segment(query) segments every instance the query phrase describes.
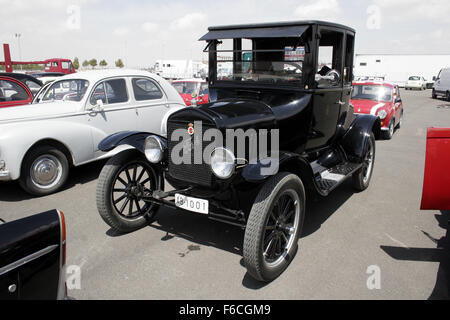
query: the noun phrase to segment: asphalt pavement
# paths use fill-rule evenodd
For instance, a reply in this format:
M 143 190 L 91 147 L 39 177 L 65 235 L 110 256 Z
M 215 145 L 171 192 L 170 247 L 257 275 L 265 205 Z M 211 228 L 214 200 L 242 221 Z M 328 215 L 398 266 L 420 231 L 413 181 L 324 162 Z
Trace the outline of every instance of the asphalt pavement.
M 242 263 L 242 244 L 244 232 L 239 228 L 212 221 L 205 216 L 166 209 L 160 210 L 157 221 L 152 225 L 134 233 L 123 235 L 116 234 L 104 223 L 97 212 L 95 198 L 96 182 L 104 161 L 76 168 L 71 174 L 69 183 L 64 191 L 42 198 L 33 198 L 24 193 L 16 182 L 0 184 L 0 217 L 8 221 L 56 208 L 62 210 L 66 217 L 68 236 L 67 263 L 81 268 L 81 288 L 69 290 L 69 295 L 76 299 L 426 299 L 430 298 L 449 299 L 448 253 L 441 249 L 450 215 L 440 211 L 419 211 L 423 181 L 427 126 L 450 127 L 450 102 L 431 99 L 431 91 L 401 91 L 406 115 L 403 126 L 390 141 L 377 140 L 376 162 L 371 185 L 365 192 L 355 194 L 349 181 L 335 191 L 327 198 L 307 204 L 307 216 L 297 255 L 285 273 L 272 283 L 262 284 L 249 277 Z

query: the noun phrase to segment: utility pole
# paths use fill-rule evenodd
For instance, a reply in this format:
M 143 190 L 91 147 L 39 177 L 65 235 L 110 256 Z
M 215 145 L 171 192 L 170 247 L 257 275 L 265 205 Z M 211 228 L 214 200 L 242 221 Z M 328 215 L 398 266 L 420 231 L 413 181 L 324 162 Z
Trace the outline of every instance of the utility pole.
M 16 33 L 15 36 L 16 39 L 17 37 L 18 41 L 19 55 L 20 61 L 22 61 L 21 46 L 21 42 L 20 40 L 22 35 L 20 33 Z M 21 66 L 21 70 L 23 70 L 23 67 L 21 63 L 20 68 Z

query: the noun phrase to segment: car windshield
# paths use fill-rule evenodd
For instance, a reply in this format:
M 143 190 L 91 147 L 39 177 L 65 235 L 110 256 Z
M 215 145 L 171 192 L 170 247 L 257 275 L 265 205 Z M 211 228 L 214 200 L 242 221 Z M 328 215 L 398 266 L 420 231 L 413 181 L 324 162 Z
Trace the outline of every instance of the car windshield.
M 392 88 L 387 86 L 377 85 L 357 85 L 353 87 L 352 96 L 352 100 L 368 100 L 377 101 L 390 102 L 392 99 Z
M 216 81 L 237 82 L 245 82 L 293 84 L 301 84 L 303 80 L 303 63 L 305 56 L 305 48 L 297 38 L 273 38 L 267 39 L 264 38 L 260 39 L 241 39 L 240 49 L 233 45 L 233 39 L 219 41 L 216 52 L 217 56 L 216 77 Z
M 416 76 L 411 76 L 409 79 L 409 80 L 414 81 L 419 81 L 420 79 L 420 77 Z
M 77 80 L 66 80 L 60 81 L 53 83 L 50 87 L 46 92 L 42 100 L 43 101 L 74 101 L 78 102 L 81 101 L 86 93 L 89 84 L 90 83 L 86 80 L 75 79 Z
M 194 82 L 176 82 L 172 84 L 174 85 L 173 86 L 177 91 L 178 93 L 183 94 L 188 94 L 192 95 L 194 93 L 196 94 L 198 90 L 199 84 L 200 83 Z

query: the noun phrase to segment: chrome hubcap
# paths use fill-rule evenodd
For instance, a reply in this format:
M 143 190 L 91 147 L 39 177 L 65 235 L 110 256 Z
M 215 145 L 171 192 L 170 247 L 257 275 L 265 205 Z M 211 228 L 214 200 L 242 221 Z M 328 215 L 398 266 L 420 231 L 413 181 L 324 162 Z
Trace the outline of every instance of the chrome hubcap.
M 62 165 L 60 161 L 55 156 L 49 155 L 43 155 L 35 160 L 31 167 L 31 171 L 30 173 L 32 181 L 35 185 L 41 188 L 50 188 L 56 185 L 59 181 L 62 175 Z

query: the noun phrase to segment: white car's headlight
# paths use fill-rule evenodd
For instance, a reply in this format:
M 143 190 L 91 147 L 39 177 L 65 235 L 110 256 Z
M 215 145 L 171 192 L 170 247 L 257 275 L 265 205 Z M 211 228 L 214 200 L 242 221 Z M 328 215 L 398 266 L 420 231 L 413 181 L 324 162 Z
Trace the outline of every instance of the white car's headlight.
M 161 162 L 163 158 L 164 152 L 163 145 L 159 137 L 154 136 L 150 136 L 146 138 L 145 143 L 145 155 L 148 161 L 155 164 Z
M 213 172 L 218 178 L 223 179 L 227 179 L 231 177 L 234 173 L 236 164 L 236 159 L 234 154 L 230 150 L 223 148 L 216 148 L 211 155 L 211 167 Z
M 388 114 L 387 113 L 384 109 L 382 109 L 378 111 L 378 117 L 383 120 L 387 117 Z

